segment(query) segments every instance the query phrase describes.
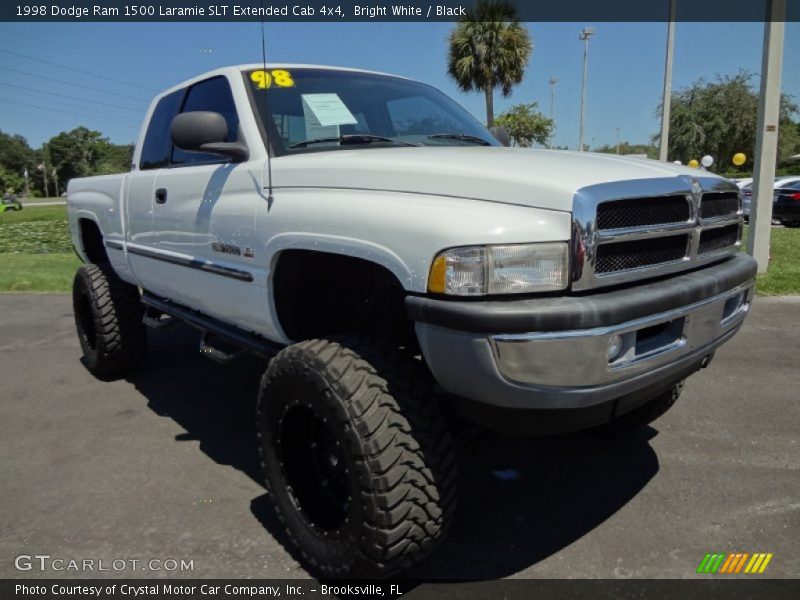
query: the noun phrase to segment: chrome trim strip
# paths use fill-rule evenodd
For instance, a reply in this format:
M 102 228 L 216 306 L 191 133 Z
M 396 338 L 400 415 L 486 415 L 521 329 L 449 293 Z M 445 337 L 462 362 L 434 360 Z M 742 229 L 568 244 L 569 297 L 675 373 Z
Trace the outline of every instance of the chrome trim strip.
M 124 246 L 122 242 L 115 240 L 106 240 L 105 242 L 105 246 L 116 250 L 124 250 Z
M 684 233 L 688 234 L 692 232 L 695 226 L 694 220 L 668 225 L 645 226 L 633 228 L 624 228 L 609 230 L 597 230 L 597 236 L 599 243 L 603 243 L 662 237 Z
M 129 253 L 185 267 L 203 271 L 205 272 L 246 282 L 251 282 L 255 279 L 250 272 L 223 266 L 215 263 L 204 261 L 168 254 L 149 248 L 140 247 L 127 243 L 126 248 Z

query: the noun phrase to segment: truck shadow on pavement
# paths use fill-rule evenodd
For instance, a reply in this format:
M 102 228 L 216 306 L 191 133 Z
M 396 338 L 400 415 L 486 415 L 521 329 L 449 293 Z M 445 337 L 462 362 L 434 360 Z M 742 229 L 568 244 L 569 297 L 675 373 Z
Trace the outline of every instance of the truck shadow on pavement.
M 459 509 L 449 536 L 430 557 L 403 575 L 408 578 L 481 580 L 509 576 L 535 564 L 580 539 L 621 509 L 645 487 L 659 469 L 658 458 L 648 441 L 658 432 L 646 427 L 641 432 L 626 438 L 607 438 L 590 434 L 572 434 L 542 438 L 528 438 L 487 433 L 481 437 L 459 440 Z M 171 418 L 185 430 L 175 441 L 197 440 L 202 451 L 216 463 L 232 466 L 262 485 L 255 435 L 255 399 L 266 361 L 248 356 L 226 367 L 212 363 L 197 352 L 198 333 L 181 325 L 163 332 L 151 333 L 148 359 L 142 371 L 131 380 L 156 414 Z M 297 559 L 265 493 L 250 500 L 252 513 L 270 534 Z

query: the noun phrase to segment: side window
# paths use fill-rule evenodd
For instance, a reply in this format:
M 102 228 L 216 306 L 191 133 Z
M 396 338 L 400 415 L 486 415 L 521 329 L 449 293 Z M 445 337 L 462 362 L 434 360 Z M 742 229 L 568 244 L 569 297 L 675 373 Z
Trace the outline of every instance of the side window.
M 162 168 L 169 164 L 172 145 L 170 134 L 170 129 L 173 118 L 178 114 L 185 90 L 180 90 L 163 97 L 157 104 L 150 120 L 141 151 L 139 169 L 144 170 Z
M 237 140 L 239 121 L 230 87 L 226 78 L 220 76 L 197 83 L 190 88 L 180 113 L 195 111 L 211 111 L 219 113 L 225 118 L 228 128 L 228 137 L 226 141 L 233 142 Z M 182 165 L 202 163 L 213 163 L 226 162 L 226 159 L 217 155 L 192 152 L 186 152 L 174 146 L 171 163 L 175 165 Z

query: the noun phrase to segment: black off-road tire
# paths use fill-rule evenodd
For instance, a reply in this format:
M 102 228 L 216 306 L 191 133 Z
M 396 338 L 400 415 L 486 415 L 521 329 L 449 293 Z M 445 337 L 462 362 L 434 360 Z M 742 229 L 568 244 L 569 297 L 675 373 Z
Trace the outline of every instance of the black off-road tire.
M 146 328 L 142 321 L 144 310 L 138 288 L 120 279 L 108 264 L 87 264 L 80 267 L 76 273 L 73 285 L 73 306 L 77 331 L 83 354 L 83 362 L 90 372 L 100 379 L 109 380 L 123 377 L 135 371 L 141 364 L 145 356 L 147 340 Z
M 611 435 L 622 435 L 634 432 L 651 423 L 662 416 L 676 403 L 682 392 L 686 380 L 682 380 L 674 386 L 638 407 L 597 428 L 600 433 Z
M 456 507 L 456 468 L 451 438 L 432 391 L 431 379 L 418 362 L 395 349 L 384 348 L 370 340 L 355 338 L 337 340 L 309 340 L 285 348 L 272 360 L 262 380 L 257 407 L 259 447 L 266 484 L 278 516 L 305 566 L 315 575 L 325 577 L 383 577 L 396 573 L 428 555 L 446 534 Z M 314 431 L 313 442 L 304 441 L 307 431 Z

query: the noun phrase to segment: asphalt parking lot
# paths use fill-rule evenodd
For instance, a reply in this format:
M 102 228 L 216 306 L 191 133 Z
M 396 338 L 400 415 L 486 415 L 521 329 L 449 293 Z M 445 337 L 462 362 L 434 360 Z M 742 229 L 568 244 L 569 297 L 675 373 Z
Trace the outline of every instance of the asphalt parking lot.
M 130 381 L 99 383 L 81 366 L 68 295 L 4 295 L 0 300 L 0 577 L 126 576 L 245 577 L 284 578 L 307 576 L 287 549 L 259 480 L 252 419 L 255 393 L 264 363 L 249 357 L 227 368 L 210 362 L 197 352 L 197 333 L 180 327 L 153 334 L 146 368 Z M 774 557 L 763 577 L 800 577 L 800 298 L 758 298 L 742 332 L 720 351 L 710 367 L 689 380 L 684 395 L 673 410 L 633 439 L 609 440 L 584 434 L 535 439 L 494 436 L 473 440 L 460 452 L 460 508 L 448 541 L 409 575 L 434 578 L 567 577 L 612 578 L 691 578 L 706 552 L 774 552 Z M 17 571 L 14 557 L 38 553 L 66 559 L 185 559 L 193 561 L 192 572 L 141 571 L 141 567 L 108 573 Z M 506 482 L 494 472 L 512 469 L 519 478 Z

